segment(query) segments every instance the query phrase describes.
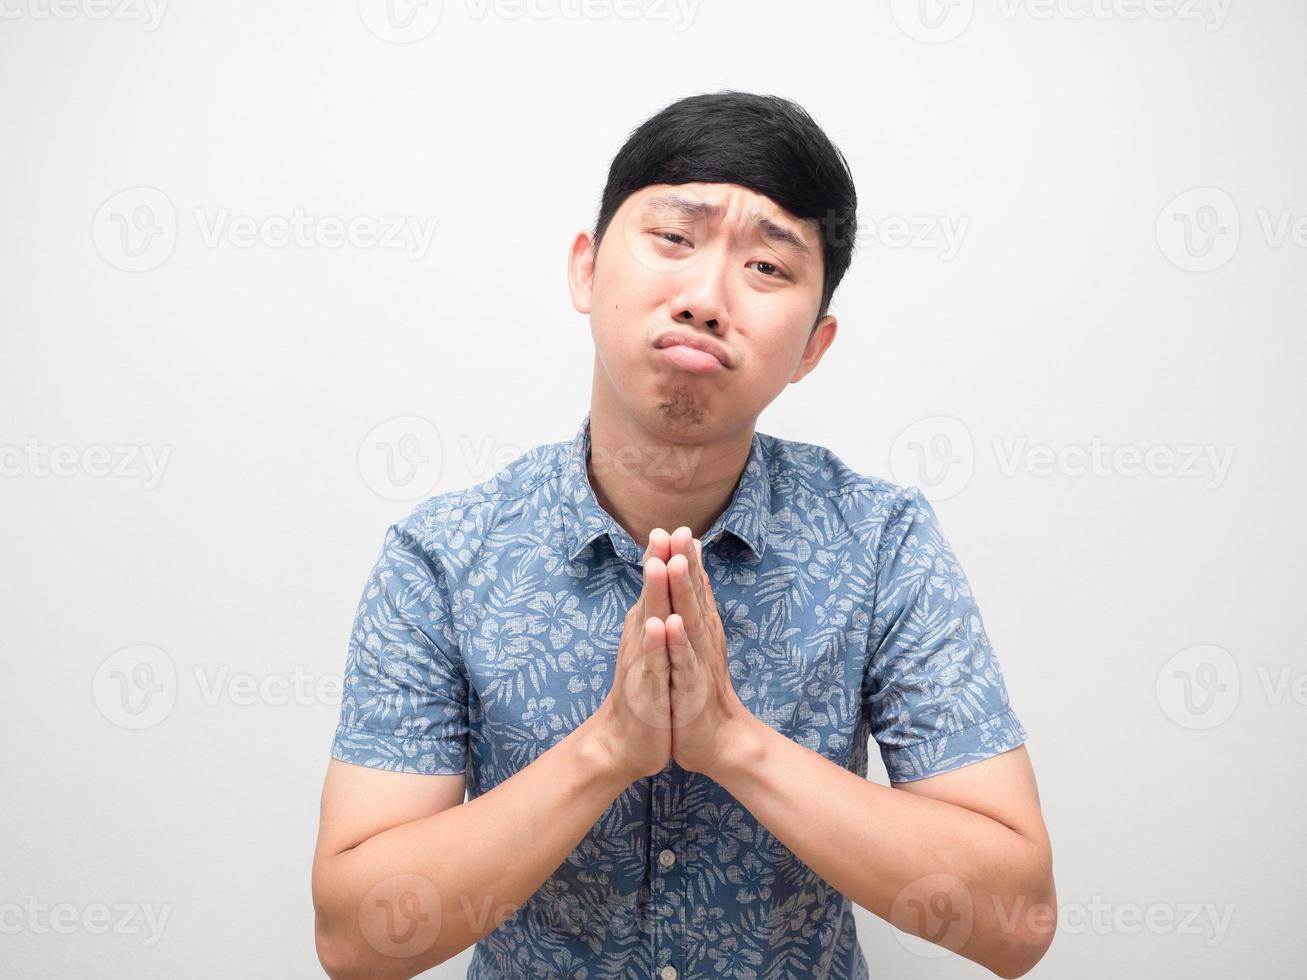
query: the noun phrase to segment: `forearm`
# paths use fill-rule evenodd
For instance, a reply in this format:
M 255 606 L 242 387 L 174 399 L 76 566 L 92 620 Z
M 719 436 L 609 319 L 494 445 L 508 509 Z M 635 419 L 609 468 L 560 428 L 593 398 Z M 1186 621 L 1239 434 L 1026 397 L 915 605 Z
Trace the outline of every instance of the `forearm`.
M 970 918 L 962 945 L 945 940 L 949 948 L 1003 976 L 1018 976 L 1037 960 L 1047 946 L 1047 918 L 1055 902 L 1047 847 L 988 817 L 955 805 L 872 783 L 795 742 L 753 717 L 743 721 L 733 751 L 711 775 L 784 845 L 830 885 L 873 913 L 897 925 L 933 941 L 941 941 L 918 915 L 903 916 L 905 901 L 930 902 L 933 896 L 947 908 Z
M 327 936 L 321 943 L 338 952 L 336 977 L 409 978 L 453 956 L 494 930 L 541 886 L 632 780 L 615 767 L 592 718 L 501 784 L 473 800 L 377 834 L 329 862 L 319 910 L 319 931 Z M 433 898 L 439 897 L 438 924 L 432 944 L 409 955 L 392 955 L 400 949 L 375 940 L 376 928 L 388 911 L 395 916 L 399 895 L 408 891 L 407 910 L 429 915 Z M 404 875 L 421 876 L 434 886 L 386 888 L 373 892 L 381 882 Z M 364 923 L 374 916 L 366 933 Z

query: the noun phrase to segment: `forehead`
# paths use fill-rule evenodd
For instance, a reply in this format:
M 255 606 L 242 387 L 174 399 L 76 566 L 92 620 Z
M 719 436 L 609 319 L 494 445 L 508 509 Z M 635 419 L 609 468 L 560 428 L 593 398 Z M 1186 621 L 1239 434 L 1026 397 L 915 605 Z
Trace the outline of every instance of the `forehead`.
M 622 209 L 634 215 L 663 215 L 698 220 L 723 219 L 747 229 L 758 228 L 765 238 L 803 253 L 812 253 L 819 243 L 816 219 L 800 219 L 776 203 L 772 198 L 741 185 L 709 182 L 649 185 L 633 193 L 623 203 Z

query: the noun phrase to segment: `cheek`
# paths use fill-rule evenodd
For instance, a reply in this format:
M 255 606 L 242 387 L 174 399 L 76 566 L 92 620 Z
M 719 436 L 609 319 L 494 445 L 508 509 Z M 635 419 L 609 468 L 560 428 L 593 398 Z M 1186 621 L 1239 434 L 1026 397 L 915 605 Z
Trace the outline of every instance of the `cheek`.
M 624 336 L 634 336 L 641 332 L 636 328 L 641 324 L 653 323 L 653 316 L 667 301 L 656 283 L 635 269 L 626 274 L 623 269 L 614 266 L 608 275 L 596 280 L 592 298 L 593 314 L 603 330 L 614 332 L 620 331 Z
M 795 341 L 792 330 L 775 330 L 750 338 L 747 342 L 750 359 L 750 371 L 762 387 L 773 389 L 783 388 L 794 372 L 803 354 L 803 341 Z
M 639 274 L 640 270 L 632 268 L 618 241 L 604 243 L 603 249 L 614 248 L 611 253 L 605 252 L 602 262 L 597 266 L 593 287 L 593 299 L 596 310 L 607 312 L 633 308 L 635 299 L 645 286 Z

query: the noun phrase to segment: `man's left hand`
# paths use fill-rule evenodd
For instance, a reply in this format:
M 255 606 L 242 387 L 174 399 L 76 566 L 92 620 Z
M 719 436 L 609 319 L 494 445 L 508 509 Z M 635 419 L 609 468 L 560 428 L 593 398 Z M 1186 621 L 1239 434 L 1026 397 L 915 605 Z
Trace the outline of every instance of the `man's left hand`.
M 707 573 L 703 566 L 701 544 L 684 525 L 671 534 L 667 564 L 672 610 L 666 621 L 667 644 L 671 665 L 670 684 L 673 758 L 684 770 L 711 775 L 714 769 L 731 763 L 745 736 L 748 723 L 754 718 L 736 694 L 729 673 L 726 637 Z

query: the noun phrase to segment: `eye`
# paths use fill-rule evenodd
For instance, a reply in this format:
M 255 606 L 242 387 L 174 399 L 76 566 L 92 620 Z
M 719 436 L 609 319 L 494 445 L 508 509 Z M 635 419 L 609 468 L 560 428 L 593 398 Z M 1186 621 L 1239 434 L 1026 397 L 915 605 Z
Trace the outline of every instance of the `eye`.
M 779 267 L 772 263 L 764 261 L 756 262 L 759 269 L 767 278 L 777 278 L 781 279 L 786 278 L 785 274 Z M 765 272 L 764 269 L 769 269 L 774 272 Z
M 653 231 L 649 233 L 658 238 L 671 244 L 689 244 L 689 240 L 683 236 L 675 232 Z

